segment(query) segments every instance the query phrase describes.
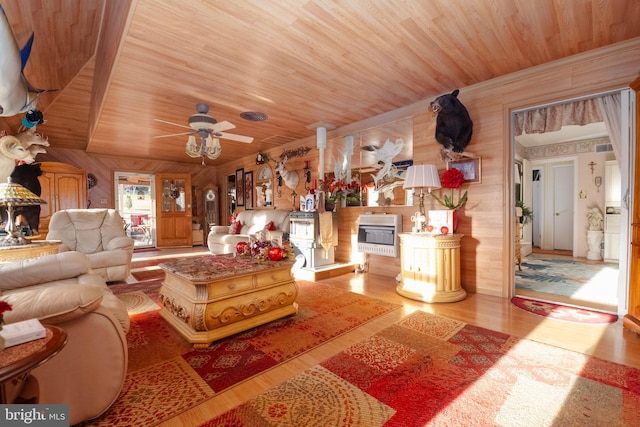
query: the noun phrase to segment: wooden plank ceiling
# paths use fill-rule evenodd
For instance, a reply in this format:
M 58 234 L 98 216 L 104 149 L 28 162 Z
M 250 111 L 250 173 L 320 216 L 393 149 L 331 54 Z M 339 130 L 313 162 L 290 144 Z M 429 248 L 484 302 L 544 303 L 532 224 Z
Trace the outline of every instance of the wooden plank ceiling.
M 180 133 L 186 130 L 154 119 L 186 125 L 198 102 L 209 104 L 211 116 L 237 125 L 230 132 L 255 138 L 251 145 L 222 139 L 222 156 L 208 164 L 220 164 L 316 134 L 306 126 L 321 121 L 342 126 L 453 90 L 550 61 L 640 36 L 640 3 L 636 0 L 412 0 L 401 1 L 257 0 L 0 0 L 20 46 L 32 32 L 36 33 L 32 54 L 24 73 L 34 87 L 57 90 L 40 95 L 37 107 L 48 121 L 37 128 L 56 147 L 80 149 L 94 154 L 199 163 L 185 155 L 186 136 L 153 139 L 159 135 Z M 23 115 L 0 118 L 0 129 L 15 133 Z M 267 113 L 267 121 L 251 122 L 239 117 L 245 110 Z

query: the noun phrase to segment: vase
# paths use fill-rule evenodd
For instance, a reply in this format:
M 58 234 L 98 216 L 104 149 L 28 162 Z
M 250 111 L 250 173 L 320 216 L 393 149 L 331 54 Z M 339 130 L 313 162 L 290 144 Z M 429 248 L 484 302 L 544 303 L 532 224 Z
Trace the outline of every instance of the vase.
M 458 228 L 458 211 L 457 209 L 453 209 L 452 212 L 452 217 L 453 233 L 456 233 Z
M 335 203 L 332 201 L 325 201 L 325 211 L 333 212 L 335 208 Z

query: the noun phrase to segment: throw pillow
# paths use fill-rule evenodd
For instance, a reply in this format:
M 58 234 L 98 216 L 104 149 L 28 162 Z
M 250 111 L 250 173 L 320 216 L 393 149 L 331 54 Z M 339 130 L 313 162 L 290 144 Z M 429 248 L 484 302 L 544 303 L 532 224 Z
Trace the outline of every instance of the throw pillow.
M 272 231 L 276 230 L 276 227 L 273 221 L 271 221 L 265 225 L 265 230 Z
M 229 234 L 239 234 L 242 226 L 240 222 L 241 221 L 236 221 L 232 222 L 229 228 Z

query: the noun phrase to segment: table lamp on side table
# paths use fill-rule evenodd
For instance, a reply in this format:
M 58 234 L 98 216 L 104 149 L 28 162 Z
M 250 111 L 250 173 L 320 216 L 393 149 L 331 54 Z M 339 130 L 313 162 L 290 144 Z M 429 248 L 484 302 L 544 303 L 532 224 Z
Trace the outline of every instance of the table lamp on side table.
M 424 223 L 426 221 L 424 205 L 424 197 L 423 188 L 428 188 L 428 194 L 431 194 L 431 190 L 441 188 L 441 184 L 436 165 L 420 165 L 414 165 L 407 168 L 403 189 L 413 188 L 414 189 L 420 188 L 419 199 L 419 212 L 416 212 L 412 219 L 415 223 L 414 231 L 419 232 L 423 231 Z
M 19 184 L 11 182 L 10 176 L 5 183 L 0 183 L 0 206 L 6 206 L 7 210 L 8 222 L 6 228 L 7 236 L 0 240 L 0 246 L 15 246 L 29 244 L 30 242 L 22 236 L 20 232 L 15 225 L 15 220 L 13 212 L 13 208 L 17 206 L 27 206 L 44 204 L 48 203 L 26 188 Z

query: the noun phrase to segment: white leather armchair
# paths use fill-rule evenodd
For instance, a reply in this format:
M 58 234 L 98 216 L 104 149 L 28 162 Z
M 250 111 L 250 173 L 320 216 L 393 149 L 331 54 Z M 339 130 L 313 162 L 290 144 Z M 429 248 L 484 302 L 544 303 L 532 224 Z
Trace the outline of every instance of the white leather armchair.
M 88 255 L 92 272 L 101 275 L 106 282 L 124 280 L 130 275 L 130 266 L 134 245 L 134 240 L 126 236 L 123 220 L 117 210 L 111 209 L 71 209 L 55 212 L 51 218 L 47 240 L 58 240 L 63 241 L 59 251 L 77 251 Z
M 98 417 L 114 403 L 123 387 L 128 361 L 126 334 L 129 329 L 129 319 L 125 305 L 117 296 L 113 295 L 102 277 L 90 273 L 89 261 L 87 255 L 73 251 L 0 265 L 0 299 L 12 304 L 12 310 L 4 313 L 4 320 L 7 324 L 37 317 L 42 323 L 59 326 L 67 332 L 67 344 L 56 356 L 32 371 L 39 384 L 39 404 L 70 404 L 70 425 Z

